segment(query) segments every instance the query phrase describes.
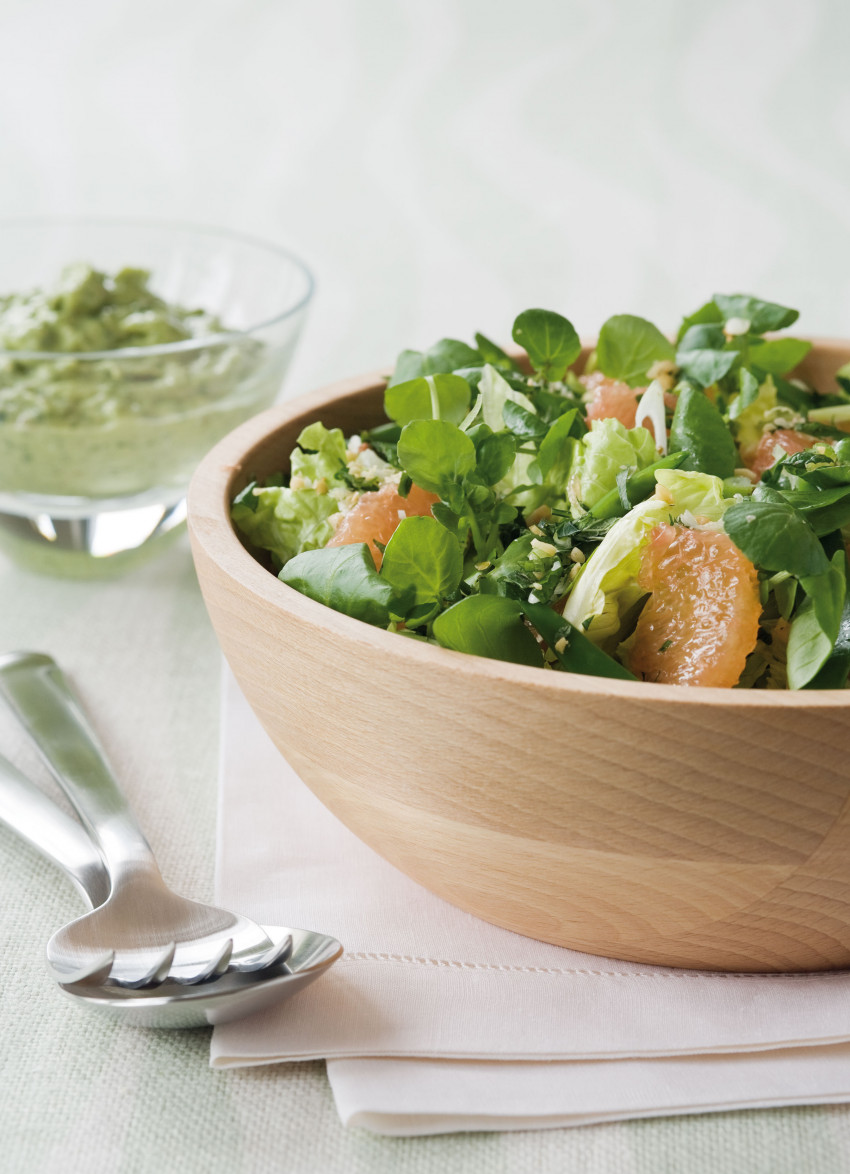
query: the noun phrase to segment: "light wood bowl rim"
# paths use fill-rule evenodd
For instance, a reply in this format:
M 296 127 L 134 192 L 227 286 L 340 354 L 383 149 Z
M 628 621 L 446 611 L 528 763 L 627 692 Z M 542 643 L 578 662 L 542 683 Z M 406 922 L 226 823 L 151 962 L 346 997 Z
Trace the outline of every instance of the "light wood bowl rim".
M 386 661 L 413 667 L 420 665 L 441 665 L 473 684 L 482 678 L 514 682 L 524 687 L 569 694 L 579 693 L 634 700 L 656 699 L 661 704 L 749 708 L 850 709 L 850 689 L 798 691 L 694 687 L 627 681 L 552 671 L 475 656 L 408 639 L 347 616 L 313 600 L 281 582 L 254 557 L 241 542 L 230 519 L 229 506 L 237 480 L 250 470 L 252 453 L 301 416 L 321 421 L 322 410 L 341 398 L 378 390 L 388 379 L 388 369 L 379 369 L 335 382 L 272 407 L 246 421 L 223 438 L 203 459 L 195 471 L 188 493 L 188 522 L 192 535 L 223 572 L 248 595 L 354 648 L 365 645 L 379 652 Z M 850 340 L 820 337 L 809 339 L 816 348 L 850 351 Z

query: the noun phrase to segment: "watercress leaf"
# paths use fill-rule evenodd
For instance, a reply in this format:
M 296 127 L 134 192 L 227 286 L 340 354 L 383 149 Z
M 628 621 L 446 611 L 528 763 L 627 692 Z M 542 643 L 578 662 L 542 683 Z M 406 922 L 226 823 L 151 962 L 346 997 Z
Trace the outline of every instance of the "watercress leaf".
M 236 507 L 243 508 L 252 514 L 257 511 L 259 504 L 259 496 L 254 492 L 258 488 L 258 484 L 256 480 L 252 480 L 246 485 L 244 489 L 237 494 L 233 500 L 231 511 Z
M 741 367 L 738 373 L 739 387 L 739 400 L 736 406 L 738 416 L 745 409 L 755 402 L 759 391 L 759 381 L 750 369 L 746 367 Z
M 462 378 L 453 374 L 437 374 L 414 379 L 387 387 L 384 398 L 385 411 L 389 417 L 402 426 L 414 420 L 443 419 L 458 425 L 467 414 L 471 397 L 470 385 Z
M 693 325 L 685 332 L 678 346 L 678 351 L 723 350 L 726 344 L 726 338 L 722 326 L 716 323 L 702 323 Z
M 789 620 L 797 597 L 800 582 L 792 576 L 788 576 L 774 587 L 774 599 L 779 613 L 783 619 Z
M 454 514 L 460 516 L 464 511 L 466 507 L 466 500 L 463 487 L 461 483 L 457 481 L 449 481 L 444 484 L 442 494 L 446 503 Z
M 365 431 L 361 434 L 362 440 L 375 450 L 382 459 L 398 468 L 397 443 L 402 428 L 396 422 L 388 422 Z
M 802 579 L 800 583 L 807 597 L 811 599 L 814 612 L 822 629 L 834 642 L 838 634 L 846 593 L 846 584 L 845 573 L 846 555 L 843 547 L 832 556 L 827 572 L 821 575 Z
M 453 424 L 443 420 L 415 420 L 404 427 L 398 443 L 398 457 L 403 469 L 410 475 L 414 483 L 427 490 L 445 497 L 451 485 L 457 486 L 462 479 L 475 468 L 476 460 L 475 446 L 470 438 Z
M 677 334 L 677 345 L 691 326 L 707 324 L 723 324 L 723 316 L 713 301 L 709 301 L 694 312 L 683 319 Z
M 377 626 L 386 627 L 399 605 L 404 609 L 404 602 L 398 599 L 398 593 L 389 582 L 379 576 L 367 544 L 352 544 L 335 547 L 326 547 L 301 553 L 290 560 L 278 574 L 281 581 L 318 602 L 344 614 Z
M 461 580 L 463 569 L 463 556 L 459 540 L 434 517 L 416 516 L 402 519 L 385 548 L 380 576 L 387 580 L 399 595 L 406 592 L 412 595 L 412 606 L 418 608 L 424 605 L 438 604 L 456 592 Z
M 839 635 L 846 597 L 845 554 L 843 549 L 836 552 L 823 575 L 801 579 L 801 585 L 806 594 L 791 623 L 787 652 L 788 686 L 792 689 L 802 688 L 809 684 L 830 658 Z
M 475 339 L 478 351 L 485 363 L 489 363 L 501 370 L 512 371 L 520 371 L 519 364 L 512 358 L 499 346 L 481 333 L 475 333 Z
M 739 358 L 738 351 L 725 349 L 725 338 L 721 327 L 708 324 L 692 326 L 688 329 L 679 344 L 675 361 L 683 374 L 703 387 L 707 387 L 721 379 L 730 371 Z
M 708 387 L 720 380 L 732 370 L 739 356 L 736 351 L 702 350 L 679 351 L 676 360 L 682 374 L 703 387 Z
M 472 476 L 466 481 L 465 488 L 467 500 L 471 508 L 476 511 L 485 511 L 491 509 L 495 501 L 495 496 L 492 490 L 479 481 L 473 481 Z
M 750 322 L 749 332 L 753 334 L 762 334 L 766 332 L 780 330 L 794 323 L 800 315 L 798 311 L 745 294 L 735 294 L 731 295 L 715 294 L 713 300 L 721 314 L 724 323 L 736 317 Z
M 424 367 L 424 352 L 407 349 L 398 354 L 393 373 L 387 386 L 403 383 L 422 376 Z
M 480 353 L 459 340 L 449 339 L 441 339 L 427 351 L 403 350 L 397 359 L 395 369 L 388 385 L 392 386 L 430 375 L 450 373 L 461 367 L 480 364 L 482 360 Z
M 540 484 L 550 479 L 552 484 L 561 487 L 565 486 L 570 471 L 573 465 L 577 448 L 576 425 L 578 414 L 576 408 L 554 420 L 539 445 L 537 456 L 529 469 L 530 475 L 540 478 Z
M 581 342 L 572 324 L 564 317 L 556 312 L 540 309 L 530 309 L 520 314 L 513 323 L 512 336 L 514 341 L 525 349 L 534 370 L 544 379 L 551 381 L 560 379 L 568 368 L 578 357 L 581 351 Z
M 524 614 L 555 654 L 563 668 L 569 672 L 585 675 L 628 680 L 637 680 L 630 671 L 591 642 L 586 635 L 545 604 L 523 602 L 521 606 Z
M 812 345 L 809 341 L 791 338 L 778 338 L 766 340 L 753 341 L 750 352 L 750 360 L 762 370 L 772 374 L 782 375 L 794 370 L 811 350 Z
M 530 387 L 525 389 L 535 411 L 547 424 L 551 424 L 566 413 L 576 412 L 583 402 L 580 394 L 563 394 L 540 387 Z M 587 427 L 581 414 L 574 416 L 573 435 L 579 438 L 586 431 Z
M 685 384 L 679 393 L 670 429 L 669 444 L 672 450 L 687 452 L 687 457 L 682 466 L 687 470 L 707 473 L 722 478 L 732 476 L 739 461 L 737 449 L 730 431 L 718 410 L 705 393 L 689 384 Z
M 526 530 L 506 546 L 495 562 L 492 569 L 479 580 L 479 590 L 485 593 L 515 596 L 527 595 L 536 581 L 535 574 L 540 568 L 540 561 L 533 558 L 533 550 L 532 546 L 535 536 L 531 531 Z
M 820 488 L 802 483 L 791 491 L 779 490 L 784 498 L 803 515 L 816 534 L 820 537 L 824 536 L 850 523 L 850 486 L 840 484 L 830 488 Z
M 460 522 L 459 514 L 451 509 L 445 502 L 437 502 L 432 504 L 432 514 L 446 529 L 452 533 L 457 534 Z
M 492 486 L 505 477 L 512 466 L 516 455 L 516 440 L 513 434 L 509 432 L 494 433 L 488 429 L 489 435 L 481 437 L 480 441 L 475 440 L 477 459 L 477 472 L 485 485 Z
M 509 662 L 537 666 L 542 665 L 542 653 L 533 635 L 522 621 L 522 613 L 517 601 L 502 596 L 477 594 L 466 597 L 446 610 L 434 620 L 433 635 L 440 645 L 454 650 Z
M 511 433 L 523 440 L 538 440 L 545 436 L 548 430 L 546 422 L 537 415 L 511 400 L 507 400 L 503 406 L 502 413 L 505 424 Z
M 484 364 L 475 366 L 467 366 L 455 369 L 453 374 L 465 380 L 469 386 L 473 394 L 477 391 L 485 368 Z
M 757 500 L 754 496 L 748 500 L 731 505 L 723 515 L 724 529 L 745 556 L 759 568 L 772 572 L 785 571 L 801 579 L 825 574 L 829 567 L 829 561 L 818 538 L 804 517 L 785 501 Z
M 451 372 L 460 367 L 482 363 L 481 353 L 475 348 L 459 340 L 448 338 L 440 340 L 425 352 L 428 365 L 432 368 L 426 374 L 433 374 Z
M 781 505 L 788 504 L 785 497 L 780 491 L 776 489 L 763 478 L 754 488 L 752 496 L 752 500 L 766 502 L 770 502 Z
M 600 331 L 597 347 L 597 362 L 600 370 L 609 377 L 623 381 L 632 386 L 647 385 L 649 368 L 658 360 L 673 360 L 675 355 L 674 347 L 655 325 L 644 319 L 633 315 L 622 314 L 611 317 L 604 323 Z
M 515 402 L 533 414 L 535 406 L 526 395 L 512 386 L 503 373 L 490 364 L 485 364 L 478 388 L 478 396 L 467 418 L 460 425 L 465 431 L 478 422 L 486 423 L 495 433 L 504 430 L 503 406 L 507 402 Z
M 850 593 L 845 590 L 844 599 L 837 635 L 831 653 L 820 669 L 803 687 L 809 689 L 842 688 L 846 685 L 850 668 Z M 843 568 L 846 583 L 847 564 L 845 560 Z M 833 557 L 833 564 L 842 562 Z
M 814 610 L 812 600 L 807 596 L 800 605 L 790 627 L 787 651 L 787 680 L 789 689 L 800 689 L 805 687 L 817 674 L 829 658 L 834 643 L 821 628 Z

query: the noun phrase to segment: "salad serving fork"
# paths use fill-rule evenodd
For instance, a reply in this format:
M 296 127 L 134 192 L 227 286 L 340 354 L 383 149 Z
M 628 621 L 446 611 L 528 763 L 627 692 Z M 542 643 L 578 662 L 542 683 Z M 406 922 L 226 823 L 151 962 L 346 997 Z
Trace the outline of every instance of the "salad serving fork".
M 264 929 L 248 919 L 222 909 L 180 897 L 166 886 L 149 846 L 117 784 L 97 738 L 58 664 L 45 654 L 30 652 L 0 654 L 0 694 L 13 710 L 85 824 L 100 855 L 110 885 L 107 898 L 94 909 L 56 932 L 46 946 L 48 966 L 60 984 L 106 983 L 132 989 L 155 986 L 167 980 L 180 984 L 206 983 L 230 972 L 249 973 L 277 967 L 293 949 L 291 936 L 273 942 Z M 65 834 L 62 852 L 69 847 Z
M 210 983 L 183 985 L 167 978 L 158 986 L 131 988 L 104 982 L 59 983 L 59 989 L 77 1005 L 140 1028 L 188 1028 L 229 1022 L 277 1005 L 317 978 L 342 955 L 342 947 L 333 937 L 307 930 L 274 926 L 262 927 L 274 944 L 289 939 L 293 944 L 286 961 L 251 972 L 229 971 Z M 0 755 L 0 820 L 68 874 L 89 907 L 95 907 L 108 899 L 111 883 L 99 852 L 80 824 L 70 817 L 9 762 Z

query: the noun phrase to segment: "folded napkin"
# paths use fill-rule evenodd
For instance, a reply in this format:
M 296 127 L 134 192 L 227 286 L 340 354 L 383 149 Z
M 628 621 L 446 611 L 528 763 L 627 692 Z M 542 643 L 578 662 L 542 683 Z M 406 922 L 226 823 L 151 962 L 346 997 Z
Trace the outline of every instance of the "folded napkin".
M 346 954 L 326 975 L 290 1002 L 246 1020 L 215 1028 L 211 1064 L 220 1068 L 324 1057 L 342 1120 L 381 1132 L 407 1135 L 473 1129 L 526 1129 L 658 1114 L 850 1100 L 850 974 L 748 975 L 686 971 L 607 959 L 534 941 L 475 919 L 427 892 L 365 846 L 314 798 L 269 741 L 228 672 L 223 687 L 223 726 L 216 889 L 217 900 L 263 922 L 309 927 L 340 938 Z

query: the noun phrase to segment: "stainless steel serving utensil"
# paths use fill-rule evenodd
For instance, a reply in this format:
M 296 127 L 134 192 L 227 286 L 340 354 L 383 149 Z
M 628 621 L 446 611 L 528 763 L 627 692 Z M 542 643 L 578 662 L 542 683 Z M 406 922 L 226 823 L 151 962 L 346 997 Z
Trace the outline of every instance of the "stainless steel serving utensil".
M 203 986 L 179 984 L 168 978 L 155 988 L 136 989 L 94 982 L 60 983 L 60 989 L 78 1004 L 135 1026 L 158 1028 L 187 1028 L 227 1022 L 264 1010 L 284 1000 L 314 980 L 342 955 L 340 943 L 325 934 L 267 925 L 262 928 L 275 945 L 291 937 L 292 947 L 286 961 L 255 972 L 230 972 Z M 68 816 L 9 762 L 0 755 L 0 820 L 67 873 L 90 907 L 108 900 L 111 884 L 99 852 L 81 826 Z
M 47 944 L 47 963 L 60 983 L 76 985 L 86 981 L 135 988 L 155 986 L 168 979 L 189 985 L 218 978 L 230 971 L 245 973 L 278 965 L 293 945 L 284 939 L 273 942 L 261 927 L 248 919 L 219 908 L 182 898 L 166 886 L 147 842 L 117 784 L 97 738 L 58 665 L 47 655 L 30 652 L 0 654 L 0 693 L 14 711 L 91 833 L 112 883 L 109 897 L 102 905 L 56 932 Z

